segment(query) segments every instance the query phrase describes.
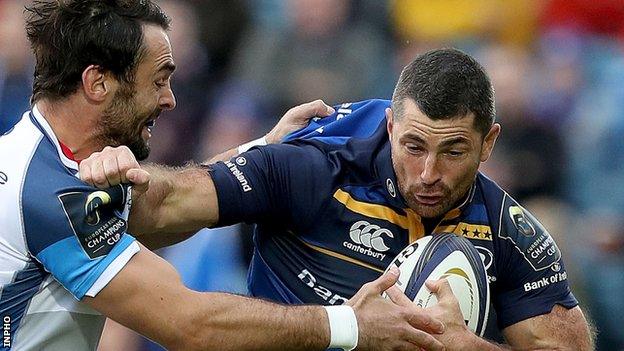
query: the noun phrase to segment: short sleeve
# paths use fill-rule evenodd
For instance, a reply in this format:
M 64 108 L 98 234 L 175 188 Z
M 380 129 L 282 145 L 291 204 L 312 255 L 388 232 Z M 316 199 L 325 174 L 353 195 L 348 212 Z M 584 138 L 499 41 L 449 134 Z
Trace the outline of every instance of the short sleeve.
M 103 190 L 93 188 L 83 183 L 71 174 L 55 170 L 48 170 L 48 177 L 34 176 L 46 173 L 31 169 L 26 176 L 22 193 L 22 209 L 25 237 L 30 254 L 36 258 L 48 272 L 79 300 L 86 296 L 95 296 L 125 265 L 135 253 L 139 251 L 139 247 L 134 238 L 126 233 L 128 215 L 130 207 L 130 188 L 119 186 Z
M 219 226 L 241 222 L 254 223 L 278 223 L 282 225 L 291 225 L 304 226 L 310 223 L 322 200 L 318 195 L 327 189 L 331 180 L 330 169 L 326 158 L 322 152 L 311 145 L 278 144 L 254 148 L 226 162 L 219 162 L 208 167 L 217 192 L 219 211 Z
M 534 216 L 519 205 L 510 197 L 505 194 L 500 221 L 498 237 L 499 241 L 496 255 L 499 274 L 496 292 L 493 296 L 493 302 L 497 310 L 498 322 L 501 329 L 529 318 L 549 313 L 556 303 L 569 309 L 579 304 L 571 292 L 568 282 L 568 278 L 559 248 L 549 233 L 537 220 Z

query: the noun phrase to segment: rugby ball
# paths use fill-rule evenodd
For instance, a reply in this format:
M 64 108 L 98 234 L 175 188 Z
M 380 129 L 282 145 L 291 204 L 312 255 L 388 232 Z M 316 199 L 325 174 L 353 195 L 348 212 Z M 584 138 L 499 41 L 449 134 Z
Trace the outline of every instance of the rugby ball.
M 489 286 L 485 266 L 477 250 L 467 239 L 453 234 L 443 233 L 424 237 L 406 247 L 400 254 L 395 257 L 388 268 L 395 266 L 400 269 L 400 276 L 396 285 L 411 301 L 424 308 L 437 304 L 436 296 L 425 286 L 425 281 L 430 280 L 447 279 L 455 296 L 458 300 L 465 322 L 469 329 L 481 337 L 485 331 L 489 311 L 490 297 Z

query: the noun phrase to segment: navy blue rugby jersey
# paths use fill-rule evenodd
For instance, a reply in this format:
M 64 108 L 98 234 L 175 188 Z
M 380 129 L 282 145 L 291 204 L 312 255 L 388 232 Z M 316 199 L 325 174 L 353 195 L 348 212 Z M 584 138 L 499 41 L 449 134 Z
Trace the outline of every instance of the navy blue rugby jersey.
M 424 225 L 419 216 L 407 206 L 398 189 L 392 164 L 384 111 L 391 103 L 385 100 L 370 100 L 356 103 L 338 105 L 333 116 L 313 120 L 309 126 L 286 137 L 282 144 L 257 147 L 226 162 L 212 165 L 210 171 L 217 190 L 219 211 L 219 226 L 243 221 L 257 224 L 254 238 L 255 250 L 249 273 L 248 284 L 251 295 L 288 303 L 343 304 L 366 282 L 376 279 L 399 252 L 410 243 L 432 233 L 449 232 L 469 239 L 481 254 L 487 269 L 491 290 L 491 299 L 500 329 L 531 317 L 548 313 L 556 303 L 572 309 L 578 303 L 570 291 L 560 251 L 550 235 L 534 217 L 484 174 L 479 174 L 470 192 L 458 207 L 450 211 L 435 225 Z

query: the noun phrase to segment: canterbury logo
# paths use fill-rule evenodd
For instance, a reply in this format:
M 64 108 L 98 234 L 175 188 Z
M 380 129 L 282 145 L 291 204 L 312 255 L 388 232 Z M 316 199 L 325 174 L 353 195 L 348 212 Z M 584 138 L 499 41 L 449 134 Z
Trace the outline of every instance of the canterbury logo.
M 390 249 L 384 242 L 382 235 L 385 235 L 393 239 L 393 233 L 389 230 L 365 221 L 358 221 L 351 226 L 349 235 L 352 241 L 356 243 L 375 250 L 379 252 L 384 252 Z

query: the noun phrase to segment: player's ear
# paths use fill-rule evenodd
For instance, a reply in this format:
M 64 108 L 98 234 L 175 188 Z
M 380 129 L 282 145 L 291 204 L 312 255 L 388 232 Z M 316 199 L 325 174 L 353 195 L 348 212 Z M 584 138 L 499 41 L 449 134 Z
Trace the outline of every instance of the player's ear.
M 494 147 L 496 141 L 501 131 L 501 127 L 499 123 L 494 123 L 486 135 L 484 139 L 481 151 L 480 160 L 482 163 L 488 160 L 491 154 Z
M 393 112 L 391 108 L 387 108 L 385 109 L 385 113 L 387 124 L 387 130 L 390 140 L 392 136 L 393 124 Z
M 94 65 L 90 65 L 82 72 L 82 87 L 85 97 L 89 100 L 96 103 L 100 103 L 105 101 L 108 95 L 110 95 L 112 89 L 115 84 L 114 79 L 109 72 L 103 70 L 100 66 Z

